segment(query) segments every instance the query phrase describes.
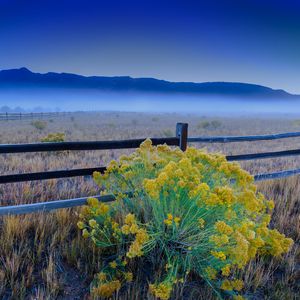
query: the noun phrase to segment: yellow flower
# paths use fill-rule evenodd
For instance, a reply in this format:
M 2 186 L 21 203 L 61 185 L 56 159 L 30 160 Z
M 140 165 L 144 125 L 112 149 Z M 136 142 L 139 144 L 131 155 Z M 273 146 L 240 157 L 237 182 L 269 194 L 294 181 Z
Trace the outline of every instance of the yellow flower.
M 146 230 L 141 228 L 139 229 L 138 230 L 136 236 L 136 240 L 139 244 L 143 244 L 147 242 L 149 240 L 149 236 Z
M 174 220 L 176 226 L 178 226 L 181 219 L 180 217 L 175 217 Z
M 97 209 L 96 211 L 96 215 L 103 215 L 107 214 L 109 210 L 109 206 L 107 204 L 101 203 L 100 204 Z
M 180 217 L 173 217 L 173 215 L 169 213 L 168 215 L 167 213 L 167 219 L 164 220 L 164 222 L 167 226 L 171 226 L 173 223 L 173 221 L 175 225 L 178 226 L 181 219 Z
M 150 284 L 149 286 L 149 290 L 155 297 L 160 299 L 163 300 L 167 300 L 170 298 L 172 290 L 172 284 L 170 283 L 162 283 L 158 284 Z
M 226 280 L 223 281 L 221 285 L 221 289 L 228 291 L 232 291 L 233 289 L 233 288 L 230 281 L 226 279 Z
M 130 226 L 126 224 L 122 226 L 121 230 L 123 234 L 128 235 L 130 232 Z
M 239 295 L 234 295 L 233 298 L 235 300 L 245 300 L 245 298 Z
M 110 267 L 114 269 L 116 269 L 117 265 L 116 261 L 113 261 L 109 263 Z
M 267 207 L 271 210 L 273 210 L 275 206 L 275 204 L 273 200 L 269 200 L 268 202 L 267 200 Z
M 97 207 L 99 204 L 99 200 L 95 198 L 91 198 L 93 197 L 87 199 L 88 206 L 89 205 L 93 207 Z
M 139 257 L 143 255 L 142 246 L 141 244 L 135 241 L 130 245 L 128 252 L 126 254 L 127 257 L 130 258 Z
M 242 280 L 236 279 L 232 281 L 231 282 L 232 286 L 234 290 L 239 291 L 242 289 L 244 284 Z
M 115 160 L 111 160 L 106 169 L 107 172 L 111 172 L 116 170 L 119 166 L 117 162 Z
M 87 229 L 83 229 L 82 234 L 82 235 L 84 238 L 88 238 L 89 236 L 89 231 L 88 233 Z
M 233 232 L 233 229 L 223 221 L 219 221 L 215 223 L 215 227 L 218 232 L 221 233 L 229 235 Z
M 97 287 L 92 289 L 92 292 L 95 296 L 107 298 L 112 296 L 112 294 L 121 288 L 121 284 L 119 280 L 115 280 L 105 283 L 102 284 Z
M 210 280 L 212 280 L 216 279 L 217 272 L 218 271 L 210 266 L 208 266 L 205 270 L 205 272 L 207 276 Z
M 135 220 L 135 216 L 132 214 L 130 213 L 126 215 L 125 220 L 125 224 L 131 225 L 132 224 L 136 222 Z
M 151 149 L 152 145 L 152 143 L 151 139 L 147 138 L 142 144 L 141 142 L 140 149 Z
M 243 282 L 242 280 L 236 279 L 232 281 L 230 281 L 226 279 L 222 282 L 221 289 L 225 290 L 230 291 L 234 290 L 239 291 L 243 288 Z
M 216 246 L 220 247 L 229 243 L 229 237 L 227 235 L 223 234 L 221 235 L 213 235 L 209 237 L 209 241 L 214 243 Z
M 199 226 L 202 230 L 203 229 L 205 224 L 205 220 L 203 218 L 199 218 L 198 221 Z
M 93 228 L 95 228 L 97 224 L 96 220 L 92 219 L 90 220 L 89 221 L 89 226 Z
M 133 224 L 131 225 L 129 231 L 130 229 L 130 233 L 134 234 L 138 232 L 139 226 L 138 228 L 137 224 Z
M 107 277 L 105 273 L 102 272 L 98 274 L 98 279 L 101 281 L 105 281 Z
M 218 251 L 211 251 L 211 254 L 218 259 L 222 260 L 226 260 L 226 256 L 222 251 L 216 252 Z
M 157 199 L 159 195 L 159 190 L 157 185 L 156 180 L 152 179 L 146 179 L 143 181 L 143 185 L 147 194 L 151 197 L 155 199 Z
M 133 280 L 133 276 L 132 272 L 128 272 L 124 273 L 125 280 L 128 282 L 131 282 Z
M 163 172 L 161 173 L 160 173 L 158 177 L 156 182 L 160 185 L 162 186 L 167 182 L 168 178 L 168 177 L 167 173 Z
M 116 232 L 120 232 L 119 229 L 119 224 L 116 222 L 112 221 L 112 229 Z
M 171 226 L 173 222 L 172 220 L 166 219 L 165 218 L 164 222 L 167 226 Z
M 81 221 L 80 220 L 77 224 L 77 226 L 79 229 L 83 229 L 84 227 L 84 223 Z
M 223 277 L 224 276 L 229 276 L 230 274 L 230 265 L 228 264 L 226 265 L 221 269 Z

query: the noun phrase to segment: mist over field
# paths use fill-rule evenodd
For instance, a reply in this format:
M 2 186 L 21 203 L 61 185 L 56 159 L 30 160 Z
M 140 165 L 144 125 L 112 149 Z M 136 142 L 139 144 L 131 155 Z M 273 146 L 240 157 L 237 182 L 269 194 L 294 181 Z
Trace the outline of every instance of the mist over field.
M 190 113 L 214 115 L 240 115 L 263 114 L 300 114 L 300 100 L 296 99 L 278 99 L 266 98 L 268 99 L 239 98 L 216 96 L 171 95 L 150 93 L 129 93 L 97 92 L 89 90 L 53 90 L 49 89 L 35 90 L 25 89 L 16 91 L 10 90 L 0 91 L 0 107 L 7 106 L 12 109 L 17 108 L 27 111 L 33 111 L 37 110 L 46 111 L 100 111 L 163 112 Z

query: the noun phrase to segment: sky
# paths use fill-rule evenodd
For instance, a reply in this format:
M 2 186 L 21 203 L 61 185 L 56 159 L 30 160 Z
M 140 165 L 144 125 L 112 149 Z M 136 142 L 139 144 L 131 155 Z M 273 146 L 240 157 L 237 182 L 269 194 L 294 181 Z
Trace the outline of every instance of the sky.
M 26 67 L 33 71 L 44 73 L 50 71 L 75 73 L 85 75 L 152 77 L 173 81 L 228 81 L 254 83 L 284 89 L 289 92 L 300 94 L 300 0 L 294 0 L 180 0 L 108 0 L 104 1 L 52 0 L 0 0 L 0 69 Z

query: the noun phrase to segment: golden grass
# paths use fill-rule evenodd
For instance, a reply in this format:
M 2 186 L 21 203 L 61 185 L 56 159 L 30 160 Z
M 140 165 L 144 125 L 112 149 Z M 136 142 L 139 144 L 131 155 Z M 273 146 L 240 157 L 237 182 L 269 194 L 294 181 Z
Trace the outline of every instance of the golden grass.
M 29 215 L 1 217 L 0 225 L 0 299 L 82 299 L 87 298 L 89 284 L 94 274 L 99 270 L 101 253 L 91 245 L 87 245 L 82 239 L 76 227 L 78 209 L 66 209 L 48 213 L 41 213 Z M 180 116 L 175 114 L 158 115 L 125 113 L 76 113 L 72 115 L 55 119 L 42 130 L 35 129 L 28 120 L 1 122 L 0 133 L 0 143 L 36 142 L 51 132 L 64 132 L 67 141 L 84 140 L 100 140 L 163 136 L 175 131 L 176 121 L 188 122 L 190 135 L 231 135 L 262 134 L 300 130 L 300 125 L 292 119 L 256 118 L 216 119 L 223 125 L 213 129 L 204 129 L 197 125 L 204 120 L 212 121 L 212 118 L 202 118 L 191 115 Z M 300 180 L 297 176 L 286 179 L 259 183 L 259 188 L 267 197 L 275 200 L 276 205 L 272 220 L 272 225 L 296 241 L 290 252 L 282 258 L 268 261 L 258 258 L 250 263 L 243 272 L 246 285 L 246 295 L 251 299 L 297 299 L 300 289 L 300 221 L 299 214 Z M 0 155 L 0 174 L 7 174 L 71 168 L 102 166 L 112 159 L 130 151 L 77 151 L 68 153 L 18 154 Z M 89 178 L 75 178 L 0 185 L 0 205 L 18 204 L 93 195 L 97 193 L 96 185 Z M 227 154 L 234 154 L 299 148 L 299 138 L 277 141 L 246 143 L 196 145 L 200 147 L 206 146 L 210 151 L 221 151 Z M 241 164 L 252 173 L 267 172 L 277 170 L 300 167 L 300 158 L 294 158 L 260 160 Z M 214 299 L 214 293 L 191 278 L 184 287 L 179 287 L 174 293 L 176 299 Z M 152 299 L 143 289 L 143 272 L 139 269 L 139 283 L 134 283 L 125 291 L 121 291 L 115 299 Z

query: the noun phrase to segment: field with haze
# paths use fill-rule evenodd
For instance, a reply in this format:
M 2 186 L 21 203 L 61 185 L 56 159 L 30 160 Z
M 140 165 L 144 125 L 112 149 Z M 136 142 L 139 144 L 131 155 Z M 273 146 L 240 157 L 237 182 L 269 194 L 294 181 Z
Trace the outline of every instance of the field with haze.
M 0 231 L 1 240 L 0 247 L 0 299 L 88 299 L 89 286 L 94 274 L 98 270 L 101 253 L 92 245 L 85 242 L 76 227 L 78 219 L 78 209 L 64 209 L 54 212 L 2 217 Z M 0 121 L 0 143 L 29 143 L 38 142 L 50 133 L 65 133 L 65 141 L 79 141 L 125 139 L 151 137 L 167 137 L 174 136 L 176 122 L 189 122 L 189 136 L 214 135 L 249 135 L 296 131 L 300 131 L 300 120 L 293 117 L 278 118 L 274 117 L 217 118 L 187 114 L 159 114 L 106 112 L 100 113 L 73 113 L 69 115 L 39 120 L 44 124 L 41 128 L 30 120 Z M 250 299 L 299 299 L 300 265 L 300 227 L 299 210 L 300 180 L 298 175 L 287 179 L 262 182 L 258 184 L 259 190 L 275 201 L 275 210 L 273 214 L 271 224 L 281 232 L 294 239 L 295 243 L 291 251 L 281 258 L 267 260 L 259 257 L 250 263 L 242 272 L 245 283 L 245 295 Z M 0 174 L 8 174 L 101 166 L 107 165 L 110 160 L 116 159 L 123 153 L 128 153 L 133 150 L 120 150 L 116 151 L 80 151 L 48 153 L 6 154 L 0 156 Z M 79 178 L 39 181 L 0 185 L 1 205 L 9 205 L 95 195 L 99 192 L 92 178 Z M 300 138 L 275 141 L 234 143 L 226 144 L 193 144 L 193 146 L 229 154 L 251 153 L 299 148 Z M 245 162 L 241 165 L 252 174 L 300 167 L 300 158 L 296 156 L 282 159 L 268 159 Z M 175 298 L 180 299 L 182 294 L 184 299 L 214 299 L 215 295 L 208 287 L 201 286 L 197 281 L 190 280 L 182 290 L 176 291 Z M 128 291 L 118 294 L 118 299 L 139 299 L 144 292 L 140 287 L 129 284 Z

